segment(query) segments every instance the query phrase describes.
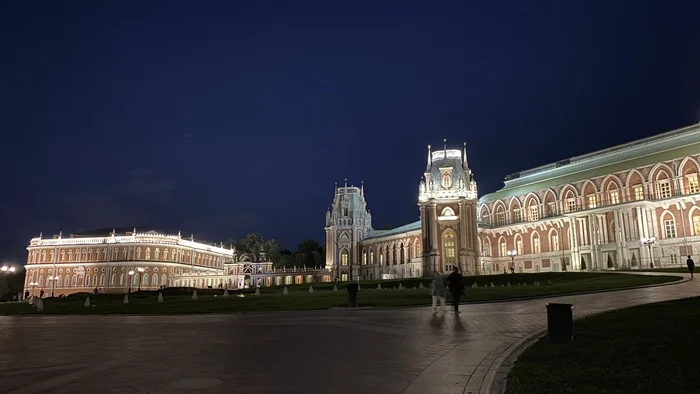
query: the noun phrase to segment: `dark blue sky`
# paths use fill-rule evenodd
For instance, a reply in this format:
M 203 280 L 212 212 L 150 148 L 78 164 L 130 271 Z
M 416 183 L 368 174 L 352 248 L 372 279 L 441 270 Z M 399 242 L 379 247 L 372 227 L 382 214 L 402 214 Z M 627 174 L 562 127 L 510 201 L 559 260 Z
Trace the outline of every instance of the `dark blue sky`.
M 346 2 L 232 1 L 8 2 L 0 13 L 0 152 L 2 199 L 0 206 L 0 259 L 24 259 L 26 242 L 33 236 L 102 227 L 145 225 L 173 229 L 215 242 L 257 231 L 292 249 L 304 238 L 323 239 L 324 213 L 333 196 L 333 182 L 364 183 L 375 226 L 400 225 L 417 219 L 416 195 L 428 144 L 439 145 L 443 138 L 460 147 L 465 140 L 481 194 L 496 190 L 509 173 L 700 121 L 700 2 L 550 1 L 527 2 L 516 0 L 466 5 L 462 2 Z

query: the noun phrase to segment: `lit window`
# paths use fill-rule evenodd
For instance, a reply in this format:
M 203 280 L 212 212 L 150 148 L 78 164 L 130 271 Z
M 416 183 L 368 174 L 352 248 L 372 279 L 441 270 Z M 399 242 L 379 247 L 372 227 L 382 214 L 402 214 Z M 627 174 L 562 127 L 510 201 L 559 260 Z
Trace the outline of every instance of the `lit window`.
M 348 281 L 348 274 L 346 273 L 342 273 L 341 276 L 341 281 Z
M 530 208 L 530 217 L 531 221 L 535 221 L 539 220 L 539 207 L 536 205 L 531 205 Z
M 617 190 L 610 192 L 610 200 L 611 204 L 619 204 L 620 200 L 619 199 L 619 194 Z
M 574 198 L 569 198 L 571 199 L 567 199 L 567 212 L 572 212 L 576 211 L 576 202 Z
M 589 208 L 595 208 L 597 207 L 597 203 L 596 196 L 594 195 L 589 195 L 588 198 L 588 204 Z
M 694 235 L 700 235 L 700 216 L 694 216 L 693 219 Z
M 370 251 L 370 264 L 374 264 L 374 252 L 372 251 Z
M 553 234 L 551 238 L 551 250 L 554 251 L 558 251 L 559 249 L 559 241 L 558 236 L 557 234 Z
M 346 266 L 348 265 L 348 261 L 349 257 L 348 252 L 345 250 L 341 252 L 341 265 Z
M 523 254 L 522 240 L 523 239 L 519 238 L 516 241 L 516 250 L 519 256 Z
M 688 193 L 691 194 L 695 194 L 699 192 L 700 190 L 698 183 L 698 180 L 697 175 L 692 175 L 688 176 Z
M 664 223 L 665 232 L 666 238 L 674 238 L 676 237 L 676 233 L 675 222 L 674 220 L 665 220 Z
M 640 200 L 644 199 L 644 195 L 643 188 L 642 186 L 635 186 L 634 189 L 635 200 Z
M 507 254 L 507 246 L 505 241 L 502 241 L 500 244 L 500 253 L 502 257 L 505 257 Z
M 670 182 L 668 181 L 663 181 L 659 183 L 659 188 L 660 198 L 664 199 L 672 197 L 671 196 L 671 191 Z
M 521 210 L 517 209 L 513 211 L 513 222 L 515 223 L 519 223 L 521 220 L 521 216 L 520 211 Z
M 455 242 L 455 238 L 454 233 L 450 232 L 445 232 L 443 236 L 443 244 L 445 260 L 444 261 L 445 264 L 455 264 L 456 262 Z
M 365 265 L 367 265 L 367 253 L 365 252 L 363 252 L 363 260 L 362 264 Z
M 538 236 L 537 236 L 533 238 L 533 253 L 538 254 L 540 253 L 540 240 Z

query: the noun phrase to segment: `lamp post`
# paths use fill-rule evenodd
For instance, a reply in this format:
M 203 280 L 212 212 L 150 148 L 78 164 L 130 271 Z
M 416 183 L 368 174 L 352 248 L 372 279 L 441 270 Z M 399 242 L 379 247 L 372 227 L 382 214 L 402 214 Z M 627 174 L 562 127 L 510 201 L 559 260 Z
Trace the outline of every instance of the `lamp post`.
M 133 276 L 135 273 L 135 271 L 134 270 L 130 270 L 129 272 L 128 270 L 129 280 L 128 293 L 131 293 L 131 289 L 133 280 Z
M 652 269 L 654 268 L 653 259 L 653 255 L 652 246 L 655 242 L 656 241 L 656 237 L 651 236 L 653 237 L 645 238 L 641 238 L 641 242 L 648 247 L 650 259 L 650 268 Z
M 50 281 L 51 281 L 51 296 L 53 299 L 54 295 L 55 285 L 57 280 L 59 279 L 59 276 L 50 276 L 46 279 Z
M 517 251 L 515 250 L 511 250 L 507 251 L 507 256 L 511 257 L 511 272 L 514 273 L 514 267 L 515 269 L 514 263 L 514 259 L 517 255 Z
M 145 269 L 141 267 L 137 268 L 137 270 L 139 272 L 139 276 L 138 281 L 139 279 L 138 287 L 138 291 L 140 291 L 141 284 L 143 276 L 143 271 L 144 273 Z
M 38 282 L 30 282 L 29 285 L 32 289 L 31 294 L 32 298 L 34 295 L 34 291 L 36 286 L 38 286 Z
M 13 273 L 17 270 L 14 266 L 6 265 L 2 265 L 4 266 L 0 267 L 0 273 L 1 271 L 4 275 L 4 281 L 3 296 L 2 298 L 6 300 L 5 297 L 6 297 L 8 292 L 9 292 L 9 286 L 7 278 L 9 274 Z

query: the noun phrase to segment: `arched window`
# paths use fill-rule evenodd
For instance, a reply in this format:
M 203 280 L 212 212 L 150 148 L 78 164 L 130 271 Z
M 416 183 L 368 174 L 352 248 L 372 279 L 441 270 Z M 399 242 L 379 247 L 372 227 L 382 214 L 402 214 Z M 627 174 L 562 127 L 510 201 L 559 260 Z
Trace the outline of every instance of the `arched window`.
M 84 280 L 85 282 L 84 286 L 87 287 L 91 286 L 90 285 L 90 276 L 86 275 Z
M 160 256 L 160 252 L 159 248 L 156 248 L 154 252 L 154 259 L 157 260 L 158 260 Z
M 73 287 L 77 287 L 77 275 L 73 275 L 71 282 L 71 286 Z
M 105 287 L 105 274 L 101 274 L 99 284 L 99 286 L 103 287 L 104 285 Z
M 111 277 L 110 282 L 110 286 L 114 286 L 116 281 L 116 274 L 112 274 Z M 104 274 L 102 279 L 101 277 L 101 283 L 103 286 L 104 282 Z
M 414 246 L 415 251 L 413 252 L 415 253 L 414 257 L 416 258 L 421 257 L 422 253 L 421 252 L 420 243 L 418 242 L 416 242 Z
M 58 287 L 62 287 L 62 279 L 59 275 L 57 278 L 57 282 L 56 286 Z
M 136 253 L 136 259 L 139 260 L 141 259 L 141 248 L 139 248 L 141 247 L 137 248 Z
M 161 283 L 162 285 L 166 285 L 167 283 L 167 277 L 164 273 L 162 276 L 161 274 Z
M 374 257 L 374 252 L 372 249 L 370 252 L 370 256 L 369 258 L 370 264 L 375 264 Z
M 341 251 L 341 265 L 343 266 L 347 266 L 349 261 L 349 255 L 348 251 L 344 249 L 345 250 Z
M 157 286 L 158 284 L 158 275 L 156 274 L 154 274 L 152 278 L 152 286 Z
M 137 272 L 134 276 L 133 274 L 132 283 L 133 286 L 138 286 L 140 280 L 140 276 Z
M 367 252 L 365 251 L 363 251 L 362 260 L 362 265 L 367 265 Z
M 66 260 L 65 257 L 65 250 L 61 250 L 60 256 L 61 262 L 65 261 Z
M 73 261 L 73 252 L 74 251 L 70 250 L 68 252 L 68 261 L 71 262 Z
M 145 253 L 145 258 L 146 260 L 150 260 L 151 255 L 151 251 L 150 248 L 146 248 Z
M 507 245 L 505 239 L 501 239 L 499 244 L 499 248 L 501 257 L 506 257 L 507 255 Z
M 541 253 L 540 243 L 540 239 L 538 234 L 536 233 L 534 233 L 532 239 L 532 252 L 533 254 L 537 254 Z
M 119 285 L 124 285 L 125 281 L 125 275 L 123 274 L 121 274 L 120 277 Z
M 560 246 L 559 245 L 559 239 L 558 234 L 553 232 L 551 236 L 550 245 L 551 252 L 552 251 L 559 251 Z
M 444 231 L 443 236 L 444 264 L 446 269 L 452 268 L 456 263 L 456 259 L 455 234 L 451 231 Z M 451 267 L 446 267 L 449 265 Z
M 149 275 L 146 273 L 144 273 L 143 276 L 143 280 L 142 284 L 144 285 L 148 285 L 149 283 Z
M 38 281 L 38 285 L 39 287 L 43 287 L 43 275 L 40 275 Z
M 167 262 L 168 258 L 168 251 L 167 247 L 164 251 L 163 261 L 164 260 L 166 260 Z

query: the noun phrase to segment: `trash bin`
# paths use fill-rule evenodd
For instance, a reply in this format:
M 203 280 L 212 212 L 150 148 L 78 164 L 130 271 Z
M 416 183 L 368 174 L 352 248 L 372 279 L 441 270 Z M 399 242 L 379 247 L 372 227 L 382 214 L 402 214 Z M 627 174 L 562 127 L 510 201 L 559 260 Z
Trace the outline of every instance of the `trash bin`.
M 569 343 L 573 338 L 573 305 L 567 304 L 547 303 L 548 339 L 550 343 L 561 343 L 559 344 Z
M 357 302 L 358 284 L 356 283 L 351 283 L 347 285 L 347 290 L 349 299 L 348 300 L 348 304 L 349 308 L 356 308 L 357 306 Z

